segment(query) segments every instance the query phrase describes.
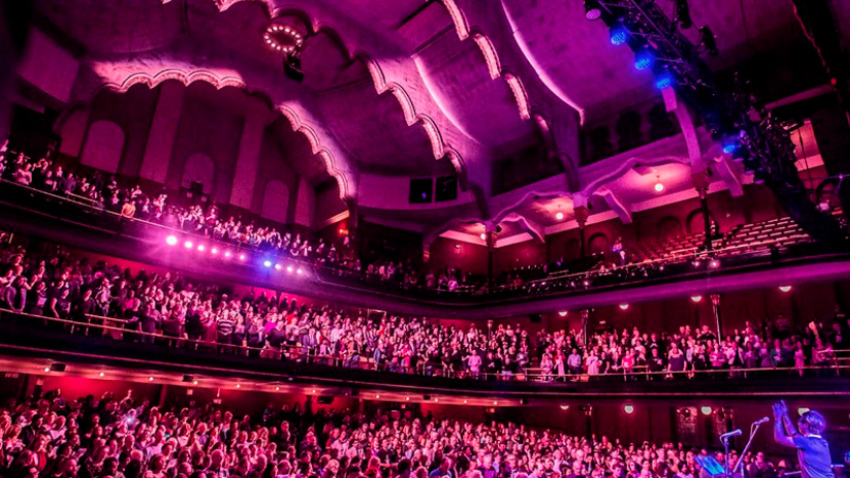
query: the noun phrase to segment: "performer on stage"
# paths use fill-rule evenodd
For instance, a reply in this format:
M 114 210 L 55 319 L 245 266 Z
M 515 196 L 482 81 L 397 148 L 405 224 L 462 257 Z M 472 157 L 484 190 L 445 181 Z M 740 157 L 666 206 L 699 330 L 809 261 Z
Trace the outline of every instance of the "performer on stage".
M 774 434 L 775 441 L 782 445 L 796 448 L 801 471 L 802 478 L 834 478 L 831 464 L 831 460 L 828 443 L 821 435 L 826 427 L 825 418 L 818 412 L 811 410 L 802 414 L 797 423 L 797 430 L 794 429 L 793 423 L 787 415 L 787 407 L 783 400 L 773 405 L 773 410 L 775 419 Z

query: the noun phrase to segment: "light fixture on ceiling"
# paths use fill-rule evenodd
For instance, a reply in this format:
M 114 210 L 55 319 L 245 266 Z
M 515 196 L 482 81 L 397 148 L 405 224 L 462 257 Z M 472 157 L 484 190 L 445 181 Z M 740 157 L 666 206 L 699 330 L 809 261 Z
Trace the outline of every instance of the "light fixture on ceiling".
M 481 233 L 480 236 L 479 236 L 482 241 L 486 240 L 486 233 Z
M 779 286 L 779 290 L 786 293 L 790 291 L 793 288 L 789 285 L 782 285 L 784 286 Z
M 700 295 L 692 295 L 691 298 L 692 302 L 697 303 L 698 303 L 702 300 L 702 296 Z
M 568 311 L 566 310 L 561 310 L 563 311 L 559 311 L 558 314 L 561 317 L 566 317 L 568 315 Z
M 660 177 L 658 174 L 656 177 L 656 183 L 654 186 L 655 191 L 660 193 L 664 190 L 664 186 L 662 182 L 660 181 Z
M 264 35 L 264 40 L 269 47 L 274 51 L 278 51 L 288 55 L 300 53 L 301 48 L 303 45 L 303 37 L 294 26 L 272 23 L 266 29 Z
M 629 308 L 629 304 L 625 303 L 624 304 L 620 304 L 619 307 L 620 309 L 625 311 L 626 310 Z
M 586 14 L 586 19 L 590 21 L 594 21 L 600 18 L 602 13 L 598 0 L 584 0 L 584 6 Z
M 559 211 L 555 213 L 556 220 L 560 221 L 564 219 L 564 215 L 563 212 Z

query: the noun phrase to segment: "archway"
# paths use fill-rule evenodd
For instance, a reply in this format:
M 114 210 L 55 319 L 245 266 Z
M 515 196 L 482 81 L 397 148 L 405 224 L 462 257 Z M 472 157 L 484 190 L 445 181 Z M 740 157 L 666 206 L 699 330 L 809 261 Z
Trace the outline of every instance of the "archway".
M 117 173 L 122 156 L 125 136 L 121 127 L 116 123 L 105 120 L 95 121 L 90 125 L 81 157 L 82 164 L 111 173 Z

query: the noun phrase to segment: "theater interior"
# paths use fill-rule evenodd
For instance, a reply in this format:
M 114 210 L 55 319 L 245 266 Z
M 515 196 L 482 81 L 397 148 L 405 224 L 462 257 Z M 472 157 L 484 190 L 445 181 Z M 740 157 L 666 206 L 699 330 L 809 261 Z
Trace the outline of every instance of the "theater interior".
M 0 8 L 0 186 L 0 478 L 762 478 L 850 476 L 850 188 L 842 182 L 850 172 L 850 1 L 833 0 L 5 0 Z

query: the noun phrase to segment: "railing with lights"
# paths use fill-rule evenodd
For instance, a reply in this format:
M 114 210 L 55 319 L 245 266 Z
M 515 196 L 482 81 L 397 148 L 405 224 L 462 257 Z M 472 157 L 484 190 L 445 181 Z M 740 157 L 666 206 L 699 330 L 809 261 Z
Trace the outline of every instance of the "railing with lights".
M 609 373 L 590 374 L 586 372 L 561 374 L 545 371 L 539 367 L 525 367 L 517 373 L 475 373 L 467 370 L 455 371 L 421 362 L 415 367 L 379 368 L 369 358 L 319 354 L 313 349 L 298 345 L 282 345 L 278 348 L 266 346 L 261 348 L 222 342 L 190 339 L 184 335 L 171 335 L 161 332 L 148 332 L 137 329 L 137 322 L 130 329 L 128 320 L 87 314 L 85 321 L 80 321 L 36 315 L 0 308 L 0 323 L 12 325 L 18 333 L 25 334 L 46 327 L 53 331 L 60 330 L 72 335 L 76 334 L 91 339 L 138 342 L 154 347 L 168 347 L 200 352 L 215 353 L 225 356 L 239 356 L 264 360 L 281 360 L 299 364 L 308 364 L 330 367 L 329 370 L 340 368 L 370 370 L 388 374 L 421 375 L 446 378 L 493 382 L 502 381 L 537 382 L 555 385 L 559 384 L 609 381 L 704 380 L 716 380 L 724 378 L 829 377 L 840 377 L 850 375 L 850 350 L 824 352 L 823 364 L 797 367 L 694 369 L 676 371 L 667 369 L 655 371 L 644 365 Z M 814 354 L 822 353 L 813 349 Z

